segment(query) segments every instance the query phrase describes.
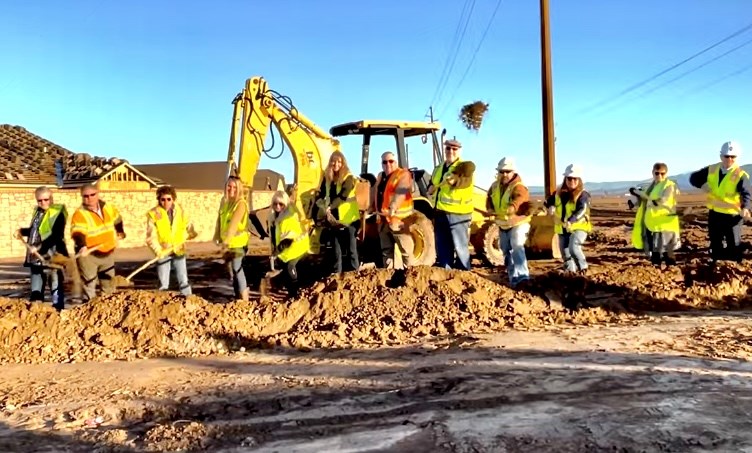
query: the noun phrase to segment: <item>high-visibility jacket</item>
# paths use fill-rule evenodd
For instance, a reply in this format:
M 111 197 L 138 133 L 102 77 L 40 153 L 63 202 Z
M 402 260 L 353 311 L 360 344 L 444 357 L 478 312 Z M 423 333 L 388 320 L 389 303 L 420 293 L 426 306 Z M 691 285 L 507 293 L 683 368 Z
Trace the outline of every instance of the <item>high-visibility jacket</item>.
M 236 248 L 242 248 L 247 246 L 250 237 L 250 233 L 247 229 L 248 223 L 248 215 L 243 215 L 238 223 L 236 231 L 232 238 L 227 237 L 229 226 L 237 209 L 245 209 L 247 201 L 243 198 L 234 201 L 227 201 L 224 197 L 220 204 L 218 217 L 219 225 L 219 236 L 220 240 L 227 243 L 227 247 L 231 249 Z
M 106 253 L 113 251 L 117 245 L 117 234 L 114 225 L 122 220 L 119 212 L 115 207 L 110 204 L 100 201 L 101 216 L 98 214 L 83 206 L 79 207 L 74 213 L 71 219 L 71 235 L 76 234 L 81 234 L 85 236 L 85 246 L 90 249 L 99 246 L 97 252 Z
M 388 213 L 391 206 L 391 202 L 395 194 L 401 178 L 407 173 L 413 181 L 409 171 L 399 167 L 389 175 L 387 179 L 386 185 L 384 190 L 382 203 L 379 210 L 383 213 Z M 412 192 L 409 188 L 406 194 L 405 192 L 402 202 L 395 207 L 395 211 L 393 217 L 388 217 L 387 222 L 392 218 L 399 219 L 403 219 L 411 215 L 414 211 L 414 206 Z M 384 177 L 382 172 L 382 177 Z
M 571 199 L 567 201 L 566 205 L 563 204 L 558 192 L 555 196 L 555 212 L 556 218 L 560 220 L 564 218 L 563 223 L 575 212 L 576 204 L 577 199 Z M 590 209 L 588 205 L 585 215 L 577 221 L 571 224 L 568 230 L 569 232 L 578 231 L 584 231 L 589 232 L 593 229 L 590 220 Z M 564 231 L 563 226 L 560 222 L 556 222 L 554 228 L 556 234 L 563 234 Z
M 349 225 L 360 219 L 360 214 L 358 204 L 356 197 L 356 187 L 354 184 L 353 187 L 347 195 L 347 197 L 337 208 L 339 222 L 343 224 Z M 325 196 L 328 204 L 331 204 L 332 198 L 337 194 L 331 194 L 331 184 L 327 183 L 325 186 Z M 339 193 L 342 188 L 343 182 L 350 178 L 354 178 L 354 176 L 349 172 L 341 181 L 336 183 L 336 192 Z
M 507 211 L 510 206 L 510 198 L 516 186 L 523 183 L 520 179 L 517 179 L 504 190 L 503 195 L 501 189 L 501 184 L 496 180 L 491 187 L 490 191 L 491 197 L 491 202 L 493 206 L 496 217 L 496 224 L 502 229 L 507 230 L 524 223 L 530 223 L 533 216 L 516 216 L 516 214 L 509 215 Z M 513 216 L 515 220 L 510 220 Z
M 63 215 L 64 219 L 67 219 L 67 211 L 64 204 L 52 204 L 45 212 L 40 222 L 38 230 L 41 240 L 44 241 L 51 236 L 54 225 L 59 215 Z M 36 213 L 36 207 L 32 217 Z
M 633 247 L 640 249 L 644 249 L 643 236 L 643 226 L 652 232 L 673 232 L 678 235 L 680 231 L 679 219 L 676 210 L 675 183 L 667 179 L 654 185 L 647 195 L 649 200 L 641 202 L 636 214 L 631 240 Z M 664 204 L 654 205 L 652 201 L 660 199 L 665 190 L 673 187 L 670 195 Z
M 277 216 L 271 212 L 269 230 L 273 224 L 274 233 L 272 246 L 275 250 L 282 240 L 292 239 L 292 244 L 277 254 L 278 258 L 285 263 L 302 257 L 309 252 L 310 244 L 309 236 L 303 228 L 297 213 L 294 207 L 289 206 Z
M 708 173 L 707 182 L 709 190 L 707 197 L 707 208 L 714 211 L 721 213 L 734 215 L 739 214 L 742 208 L 741 203 L 741 197 L 737 190 L 737 185 L 742 178 L 748 176 L 746 172 L 740 167 L 735 165 L 728 170 L 726 175 L 719 184 L 719 178 L 720 164 L 715 164 L 708 167 Z
M 473 182 L 467 187 L 461 189 L 441 184 L 453 171 L 462 160 L 458 158 L 447 170 L 442 177 L 443 164 L 438 165 L 433 171 L 431 179 L 431 184 L 437 189 L 434 195 L 434 203 L 435 209 L 449 213 L 456 214 L 471 214 L 473 211 Z
M 171 224 L 167 210 L 160 206 L 156 206 L 150 209 L 147 213 L 147 217 L 154 225 L 154 230 L 151 237 L 147 239 L 148 245 L 157 253 L 161 250 L 171 248 L 173 253 L 178 256 L 185 255 L 185 243 L 188 237 L 188 233 L 187 229 L 190 222 L 184 211 L 180 205 L 174 203 L 173 208 L 173 219 Z

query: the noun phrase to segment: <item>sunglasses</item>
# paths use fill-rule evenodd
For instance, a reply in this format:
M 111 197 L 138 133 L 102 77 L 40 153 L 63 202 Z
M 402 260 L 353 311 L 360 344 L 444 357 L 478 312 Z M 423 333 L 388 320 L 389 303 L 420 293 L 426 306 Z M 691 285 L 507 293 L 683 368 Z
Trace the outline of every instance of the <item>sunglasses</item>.
M 286 204 L 279 202 L 275 202 L 274 204 L 273 202 L 273 206 L 283 206 Z
M 501 174 L 509 174 L 513 172 L 510 170 L 499 170 L 498 173 Z
M 666 172 L 654 172 L 653 174 L 657 176 L 661 176 L 666 174 Z
M 384 165 L 388 164 L 392 164 L 395 163 L 395 160 L 391 159 L 387 160 L 382 160 L 382 164 Z
M 445 147 L 445 151 L 456 151 L 460 149 L 456 147 Z
M 569 181 L 577 181 L 578 178 L 574 177 L 567 177 L 566 180 Z
M 166 197 L 161 197 L 163 198 L 159 198 L 159 201 L 172 201 L 172 200 L 171 196 L 170 198 Z
M 93 197 L 97 195 L 97 193 L 91 193 L 87 194 L 83 194 L 84 199 L 85 198 L 88 198 Z
M 42 198 L 44 199 L 39 199 L 35 200 L 39 203 L 44 202 L 48 202 L 51 200 L 48 198 Z
M 738 156 L 734 156 L 728 155 L 726 156 L 722 156 L 723 158 L 734 159 Z

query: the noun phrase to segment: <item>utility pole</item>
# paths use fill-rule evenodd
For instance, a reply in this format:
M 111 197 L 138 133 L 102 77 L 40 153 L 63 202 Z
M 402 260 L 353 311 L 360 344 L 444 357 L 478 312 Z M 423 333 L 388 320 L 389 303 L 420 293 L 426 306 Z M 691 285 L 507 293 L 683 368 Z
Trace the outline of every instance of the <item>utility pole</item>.
M 434 122 L 433 109 L 431 105 L 429 108 L 429 112 L 430 122 Z
M 553 115 L 553 96 L 551 66 L 550 33 L 549 20 L 549 0 L 540 0 L 541 68 L 542 96 L 542 104 L 544 167 L 544 184 L 546 196 L 553 194 L 556 186 L 555 151 L 555 139 Z

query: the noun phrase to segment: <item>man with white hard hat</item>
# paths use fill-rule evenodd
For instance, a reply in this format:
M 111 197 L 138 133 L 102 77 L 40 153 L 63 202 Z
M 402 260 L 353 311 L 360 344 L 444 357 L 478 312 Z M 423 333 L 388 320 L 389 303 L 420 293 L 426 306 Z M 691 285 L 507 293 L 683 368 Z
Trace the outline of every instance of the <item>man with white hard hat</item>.
M 504 263 L 508 274 L 510 285 L 514 288 L 529 280 L 529 271 L 525 251 L 525 246 L 530 228 L 531 217 L 530 213 L 529 192 L 518 173 L 513 158 L 504 156 L 497 165 L 497 178 L 487 192 L 486 209 L 495 214 L 495 221 L 500 229 L 500 247 L 504 255 Z
M 691 174 L 689 180 L 690 184 L 707 192 L 708 222 L 708 228 L 710 245 L 711 263 L 715 264 L 719 259 L 728 259 L 738 262 L 742 261 L 741 229 L 744 219 L 750 218 L 750 208 L 752 208 L 752 194 L 750 190 L 750 177 L 738 164 L 737 159 L 741 154 L 741 147 L 736 141 L 729 141 L 722 144 L 720 152 L 720 162 L 703 168 Z

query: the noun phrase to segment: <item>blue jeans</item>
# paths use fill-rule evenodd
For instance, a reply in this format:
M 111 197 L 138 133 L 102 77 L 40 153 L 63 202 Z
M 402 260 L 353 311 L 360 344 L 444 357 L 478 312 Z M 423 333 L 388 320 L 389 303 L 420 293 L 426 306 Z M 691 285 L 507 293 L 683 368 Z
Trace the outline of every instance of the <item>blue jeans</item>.
M 171 268 L 174 268 L 179 291 L 184 295 L 192 295 L 192 290 L 188 280 L 186 260 L 186 255 L 181 256 L 171 255 L 157 262 L 157 272 L 160 285 L 159 290 L 168 290 L 169 288 Z
M 588 266 L 582 247 L 587 237 L 587 232 L 581 230 L 577 230 L 573 232 L 565 232 L 559 235 L 559 246 L 562 257 L 564 261 L 564 266 L 565 270 L 573 272 L 580 270 L 586 270 Z
M 437 257 L 436 266 L 448 269 L 452 268 L 466 270 L 470 270 L 471 265 L 470 261 L 469 244 L 470 223 L 472 214 L 453 214 L 440 211 L 435 212 L 434 227 L 436 250 Z
M 247 282 L 243 267 L 243 259 L 248 249 L 244 247 L 242 248 L 237 248 L 229 249 L 229 252 L 232 253 L 232 258 L 229 262 L 235 296 L 236 298 L 240 298 L 243 291 L 247 289 Z
M 500 228 L 500 245 L 504 255 L 504 262 L 509 278 L 510 283 L 512 287 L 525 280 L 529 280 L 529 273 L 528 264 L 526 259 L 525 246 L 530 228 L 530 223 L 524 223 L 506 230 Z
M 43 301 L 46 287 L 48 282 L 50 289 L 52 306 L 59 310 L 64 308 L 64 275 L 62 269 L 54 269 L 44 268 L 43 266 L 31 265 L 30 270 L 31 274 L 30 278 L 31 288 L 31 294 L 30 301 Z

